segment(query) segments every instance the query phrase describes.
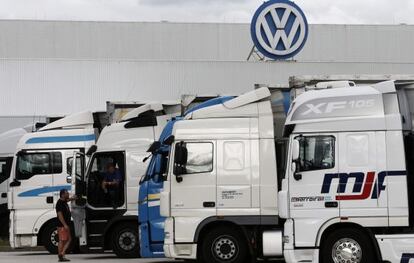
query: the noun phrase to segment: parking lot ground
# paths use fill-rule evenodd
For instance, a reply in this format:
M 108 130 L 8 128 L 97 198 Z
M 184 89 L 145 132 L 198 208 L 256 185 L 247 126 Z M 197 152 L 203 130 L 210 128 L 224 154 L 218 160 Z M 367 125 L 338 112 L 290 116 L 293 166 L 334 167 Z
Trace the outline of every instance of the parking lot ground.
M 103 254 L 70 254 L 66 256 L 72 261 L 70 262 L 77 262 L 116 263 L 124 262 L 127 263 L 131 262 L 138 263 L 163 263 L 172 262 L 176 263 L 181 261 L 177 261 L 165 259 L 121 259 L 117 258 L 114 254 L 110 253 L 105 253 Z M 0 262 L 21 263 L 42 263 L 57 262 L 57 256 L 44 251 L 38 252 L 26 252 L 13 251 L 11 252 L 0 252 Z
M 105 253 L 103 254 L 70 254 L 67 256 L 72 262 L 111 263 L 120 263 L 124 262 L 126 263 L 130 262 L 139 263 L 173 263 L 184 262 L 167 259 L 120 259 L 111 253 Z M 0 262 L 15 263 L 46 263 L 57 262 L 57 255 L 51 255 L 44 251 L 38 251 L 32 252 L 24 251 L 13 251 L 11 252 L 0 252 Z M 265 261 L 271 263 L 282 263 L 282 261 Z

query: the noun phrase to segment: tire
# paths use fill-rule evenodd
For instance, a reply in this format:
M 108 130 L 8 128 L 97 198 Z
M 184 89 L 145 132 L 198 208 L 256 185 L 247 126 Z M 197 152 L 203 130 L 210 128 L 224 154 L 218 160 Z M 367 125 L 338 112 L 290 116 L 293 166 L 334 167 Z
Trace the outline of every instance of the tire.
M 138 230 L 138 224 L 129 223 L 127 224 L 120 224 L 115 227 L 112 232 L 112 248 L 114 253 L 120 258 L 136 258 L 140 257 L 140 248 Z
M 45 226 L 45 227 L 42 233 L 42 238 L 41 236 L 43 246 L 44 246 L 47 251 L 52 254 L 57 254 L 58 252 L 58 247 L 57 247 L 59 240 L 57 231 L 57 227 L 58 225 L 56 221 L 54 221 Z
M 364 263 L 377 262 L 372 241 L 367 235 L 366 233 L 357 229 L 349 228 L 345 228 L 343 229 L 339 229 L 329 234 L 323 242 L 321 248 L 321 263 L 349 263 Z
M 248 245 L 242 233 L 237 229 L 230 227 L 220 227 L 211 230 L 204 236 L 201 244 L 201 248 L 197 256 L 199 262 L 212 263 L 240 263 L 249 262 Z

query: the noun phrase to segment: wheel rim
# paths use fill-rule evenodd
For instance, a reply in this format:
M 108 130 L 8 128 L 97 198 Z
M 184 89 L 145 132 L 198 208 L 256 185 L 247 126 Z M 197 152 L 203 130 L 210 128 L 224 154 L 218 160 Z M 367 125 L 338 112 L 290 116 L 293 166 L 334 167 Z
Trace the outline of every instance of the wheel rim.
M 238 253 L 238 248 L 237 244 L 232 237 L 228 236 L 221 236 L 217 238 L 216 238 L 213 243 L 211 248 L 213 254 L 215 258 L 221 261 L 230 261 L 237 257 Z
M 57 247 L 59 242 L 58 235 L 58 230 L 56 229 L 52 231 L 50 237 L 51 244 Z
M 362 258 L 362 249 L 359 243 L 354 240 L 355 239 L 348 238 L 344 238 L 339 240 L 333 245 L 332 250 L 332 260 L 336 263 L 360 263 Z
M 129 251 L 133 250 L 137 243 L 137 239 L 135 234 L 131 232 L 127 231 L 129 232 L 122 232 L 118 239 L 118 243 L 120 248 L 125 251 Z

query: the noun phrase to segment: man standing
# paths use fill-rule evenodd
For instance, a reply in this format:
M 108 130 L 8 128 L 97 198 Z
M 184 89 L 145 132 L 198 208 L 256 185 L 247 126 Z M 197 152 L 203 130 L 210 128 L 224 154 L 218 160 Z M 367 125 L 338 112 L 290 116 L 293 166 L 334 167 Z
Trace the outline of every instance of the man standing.
M 117 170 L 114 163 L 108 163 L 106 166 L 106 172 L 104 173 L 104 177 L 102 183 L 102 188 L 107 195 L 108 193 L 109 200 L 113 208 L 116 209 L 119 205 L 119 191 L 120 185 L 122 182 L 122 175 L 118 168 Z
M 69 198 L 69 192 L 65 189 L 60 189 L 60 198 L 56 204 L 56 210 L 58 221 L 58 237 L 59 235 L 58 252 L 59 262 L 66 262 L 71 261 L 65 257 L 66 252 L 71 242 L 71 230 L 70 232 L 71 213 L 69 207 L 67 203 L 76 198 Z

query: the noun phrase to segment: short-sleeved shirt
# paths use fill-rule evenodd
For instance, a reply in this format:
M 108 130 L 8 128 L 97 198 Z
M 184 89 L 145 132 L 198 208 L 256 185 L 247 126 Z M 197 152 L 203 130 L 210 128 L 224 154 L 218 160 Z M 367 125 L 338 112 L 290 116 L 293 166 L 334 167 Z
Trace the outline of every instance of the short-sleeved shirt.
M 71 220 L 71 213 L 68 205 L 67 202 L 63 201 L 64 200 L 59 199 L 56 204 L 56 213 L 61 212 L 66 223 L 66 224 L 70 225 L 69 224 Z M 58 227 L 63 227 L 63 225 L 59 219 L 58 217 Z
M 116 182 L 114 181 L 121 182 L 122 180 L 122 176 L 121 172 L 117 169 L 113 172 L 115 173 L 107 173 L 109 172 L 104 173 L 104 180 L 108 182 Z

